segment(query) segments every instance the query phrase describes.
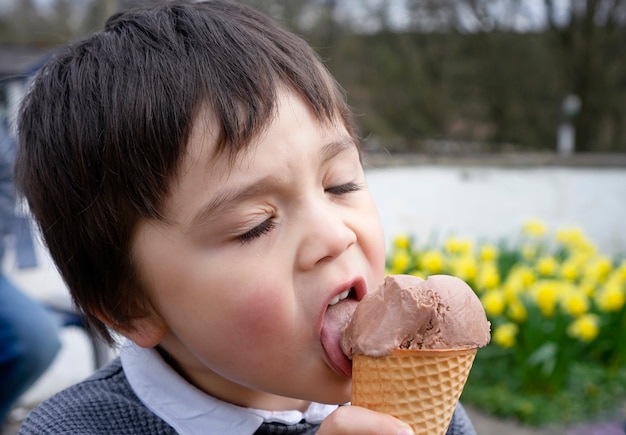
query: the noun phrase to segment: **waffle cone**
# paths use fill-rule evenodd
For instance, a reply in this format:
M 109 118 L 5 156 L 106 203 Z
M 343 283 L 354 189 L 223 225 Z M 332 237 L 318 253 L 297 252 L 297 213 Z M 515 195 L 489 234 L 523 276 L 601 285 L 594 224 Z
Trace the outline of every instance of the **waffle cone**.
M 370 357 L 362 355 L 353 355 L 353 366 L 351 401 L 352 405 L 360 406 L 392 415 L 409 424 L 416 434 L 445 434 L 450 423 L 453 413 L 470 371 L 477 349 L 466 349 L 434 350 L 394 350 L 390 355 L 381 357 Z

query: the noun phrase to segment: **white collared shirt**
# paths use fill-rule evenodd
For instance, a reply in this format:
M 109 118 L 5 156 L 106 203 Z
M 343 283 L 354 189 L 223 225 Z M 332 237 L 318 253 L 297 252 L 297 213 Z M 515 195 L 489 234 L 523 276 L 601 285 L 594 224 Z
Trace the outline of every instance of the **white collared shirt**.
M 187 435 L 213 433 L 222 433 L 248 435 L 254 433 L 263 422 L 279 422 L 287 424 L 296 424 L 303 419 L 311 423 L 319 423 L 338 407 L 335 405 L 313 403 L 303 412 L 297 410 L 283 411 L 271 411 L 240 407 L 213 397 L 203 392 L 188 382 L 167 364 L 155 349 L 144 349 L 127 340 L 122 347 L 120 354 L 122 365 L 127 378 L 134 392 L 145 406 L 175 429 L 178 433 Z

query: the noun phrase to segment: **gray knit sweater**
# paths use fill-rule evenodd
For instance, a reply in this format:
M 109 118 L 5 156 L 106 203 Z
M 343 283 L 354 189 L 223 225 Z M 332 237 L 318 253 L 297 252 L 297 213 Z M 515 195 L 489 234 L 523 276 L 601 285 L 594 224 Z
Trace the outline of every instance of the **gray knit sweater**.
M 21 427 L 18 435 L 73 434 L 87 435 L 132 434 L 144 434 L 148 435 L 159 434 L 176 434 L 175 430 L 159 417 L 146 408 L 134 393 L 123 371 L 120 359 L 118 358 L 85 380 L 58 393 L 35 408 L 27 417 Z M 463 409 L 459 404 L 456 410 L 447 433 L 449 435 L 468 435 L 476 433 Z M 207 427 L 207 434 L 211 434 L 211 430 Z

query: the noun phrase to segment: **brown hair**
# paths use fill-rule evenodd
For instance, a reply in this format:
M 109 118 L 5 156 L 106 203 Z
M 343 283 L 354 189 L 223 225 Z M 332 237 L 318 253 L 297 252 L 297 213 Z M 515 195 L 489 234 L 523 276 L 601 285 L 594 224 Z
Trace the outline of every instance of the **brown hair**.
M 207 107 L 218 122 L 218 151 L 232 155 L 243 149 L 273 118 L 277 89 L 284 86 L 297 94 L 310 106 L 318 120 L 325 122 L 342 121 L 353 135 L 351 114 L 337 85 L 308 44 L 261 14 L 245 6 L 225 1 L 190 3 L 178 2 L 116 14 L 109 19 L 104 30 L 62 49 L 38 72 L 23 101 L 18 122 L 19 145 L 16 166 L 16 181 L 20 192 L 25 196 L 51 254 L 76 303 L 91 324 L 108 342 L 113 343 L 108 329 L 93 313 L 102 313 L 116 325 L 130 327 L 134 318 L 144 315 L 151 307 L 136 272 L 129 249 L 134 229 L 139 219 L 163 219 L 160 211 L 185 150 L 192 126 L 200 110 Z

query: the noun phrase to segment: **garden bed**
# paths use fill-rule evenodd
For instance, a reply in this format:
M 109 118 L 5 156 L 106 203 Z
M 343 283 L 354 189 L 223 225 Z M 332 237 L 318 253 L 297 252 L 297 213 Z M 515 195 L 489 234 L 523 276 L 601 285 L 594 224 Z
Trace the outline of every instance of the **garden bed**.
M 520 232 L 508 240 L 476 243 L 469 239 L 454 236 L 442 241 L 440 245 L 426 244 L 405 235 L 397 236 L 389 253 L 387 267 L 389 273 L 406 273 L 425 277 L 436 274 L 454 275 L 468 282 L 479 296 L 492 326 L 492 343 L 479 351 L 462 398 L 464 402 L 495 416 L 512 419 L 531 426 L 555 425 L 569 425 L 606 418 L 621 412 L 626 402 L 626 261 L 623 256 L 608 257 L 599 252 L 578 227 L 558 229 L 551 235 L 541 221 L 533 220 L 526 223 Z

